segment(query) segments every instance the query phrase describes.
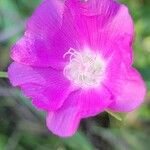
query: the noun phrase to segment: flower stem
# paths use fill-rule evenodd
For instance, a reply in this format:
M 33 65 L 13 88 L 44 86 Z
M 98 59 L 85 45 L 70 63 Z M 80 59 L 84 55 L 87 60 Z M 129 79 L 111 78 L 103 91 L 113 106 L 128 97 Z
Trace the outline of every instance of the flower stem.
M 0 78 L 8 78 L 7 72 L 4 72 L 0 71 Z
M 106 110 L 106 112 L 116 119 L 120 121 L 124 120 L 123 119 L 121 116 L 121 115 L 118 114 L 110 111 L 108 110 Z

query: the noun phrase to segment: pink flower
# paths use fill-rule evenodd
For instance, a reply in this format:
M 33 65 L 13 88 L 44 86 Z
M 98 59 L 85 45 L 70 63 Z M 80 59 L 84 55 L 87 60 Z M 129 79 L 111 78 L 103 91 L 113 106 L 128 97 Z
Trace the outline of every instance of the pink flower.
M 112 0 L 88 0 L 84 2 L 79 0 L 66 0 L 63 4 L 55 0 L 44 0 L 40 6 L 36 10 L 28 21 L 24 36 L 13 46 L 11 53 L 11 57 L 14 61 L 9 68 L 8 73 L 12 85 L 20 87 L 26 96 L 32 99 L 33 104 L 38 108 L 47 112 L 47 116 L 46 120 L 49 130 L 55 134 L 64 137 L 73 135 L 77 129 L 81 119 L 99 114 L 107 109 L 118 112 L 126 112 L 131 111 L 139 106 L 143 102 L 146 90 L 144 83 L 140 75 L 132 66 L 133 61 L 132 50 L 132 44 L 134 32 L 134 28 L 132 19 L 128 11 L 127 7 Z

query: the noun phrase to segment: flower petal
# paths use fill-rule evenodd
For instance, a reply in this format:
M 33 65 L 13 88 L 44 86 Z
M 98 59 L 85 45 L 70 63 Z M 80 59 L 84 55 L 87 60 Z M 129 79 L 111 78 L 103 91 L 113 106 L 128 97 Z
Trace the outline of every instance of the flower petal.
M 116 82 L 109 87 L 114 95 L 114 103 L 112 103 L 109 107 L 111 110 L 119 112 L 128 112 L 133 110 L 139 106 L 144 100 L 144 97 L 146 93 L 146 88 L 144 82 L 141 77 L 140 75 L 135 69 L 131 68 L 126 69 L 128 68 L 122 67 L 124 68 L 124 72 L 122 69 L 122 76 L 116 80 Z
M 78 50 L 83 50 L 84 46 L 89 46 L 91 50 L 96 50 L 100 51 L 105 47 L 107 47 L 112 44 L 119 43 L 122 51 L 122 56 L 126 58 L 125 52 L 129 54 L 127 55 L 132 55 L 129 46 L 133 37 L 133 25 L 132 20 L 130 16 L 126 7 L 112 0 L 101 1 L 91 0 L 86 2 L 67 0 L 64 7 L 59 4 L 50 0 L 45 0 L 35 12 L 31 18 L 28 22 L 27 29 L 24 36 L 12 49 L 11 57 L 16 61 L 25 64 L 34 66 L 47 67 L 51 66 L 56 69 L 63 69 L 67 59 L 63 59 L 63 55 L 71 48 Z M 128 60 L 130 63 L 132 57 L 128 56 Z M 124 49 L 125 46 L 126 52 Z
M 26 96 L 30 97 L 33 101 L 33 102 L 37 107 L 41 109 L 52 110 L 58 109 L 62 105 L 64 101 L 73 89 L 73 87 L 71 86 L 69 81 L 65 79 L 62 72 L 56 71 L 50 68 L 41 68 L 31 67 L 24 65 L 16 63 L 13 63 L 9 68 L 8 73 L 9 79 L 13 86 L 18 86 L 22 89 Z
M 112 96 L 110 92 L 109 92 L 107 88 L 102 85 L 100 86 L 102 87 L 86 90 L 82 90 L 75 93 L 74 92 L 73 98 L 72 98 L 75 104 L 73 104 L 80 107 L 80 108 L 79 112 L 83 119 L 84 118 L 94 116 L 100 113 L 105 110 L 108 105 L 112 102 L 111 98 Z
M 38 34 L 45 34 L 47 37 L 49 33 L 50 34 L 54 33 L 53 31 L 57 30 L 57 28 L 61 25 L 61 21 L 63 12 L 63 6 L 64 4 L 58 0 L 52 1 L 54 0 L 44 0 L 38 7 L 33 14 L 29 20 L 28 19 L 27 26 L 27 30 L 34 32 Z
M 122 56 L 120 51 L 114 51 L 108 58 L 106 61 L 107 62 L 105 76 L 103 81 L 102 81 L 105 86 L 106 86 L 113 96 L 112 98 L 114 102 L 108 107 L 114 111 L 123 112 L 127 112 L 132 110 L 139 106 L 143 101 L 144 100 L 145 92 L 146 91 L 145 88 L 144 82 L 141 77 L 139 73 L 136 70 L 129 66 L 124 60 L 123 62 Z M 139 91 L 138 93 L 136 92 Z
M 50 66 L 51 61 L 50 52 L 52 48 L 51 44 L 55 35 L 58 31 L 62 23 L 62 19 L 63 3 L 62 3 L 57 0 L 53 1 L 54 0 L 44 0 L 41 4 L 36 10 L 28 21 L 27 24 L 26 31 L 23 38 L 16 43 L 13 47 L 11 52 L 11 56 L 14 61 L 29 65 L 37 66 L 46 67 Z M 54 59 L 52 63 L 55 63 Z
M 105 110 L 108 105 L 112 102 L 111 100 L 111 96 L 110 94 L 105 87 L 102 86 L 102 87 L 98 89 L 94 89 L 84 90 L 82 89 L 71 93 L 65 101 L 63 105 L 59 110 L 48 112 L 47 121 L 47 125 L 50 131 L 51 131 L 55 134 L 64 137 L 73 135 L 76 131 L 78 126 L 81 119 L 84 118 L 96 115 L 101 112 Z
M 73 107 L 72 107 L 65 109 L 60 109 L 59 111 L 49 112 L 48 111 L 48 115 L 46 121 L 48 129 L 54 133 L 55 134 L 59 136 L 64 137 L 72 136 L 76 131 L 79 125 L 80 119 L 80 115 L 79 117 L 78 112 L 75 106 Z
M 62 28 L 65 33 L 74 37 L 76 42 L 79 46 L 80 44 L 81 49 L 86 46 L 91 48 L 89 49 L 94 50 L 103 51 L 101 50 L 107 47 L 109 47 L 113 44 L 122 47 L 119 49 L 122 53 L 122 58 L 127 57 L 127 52 L 129 54 L 128 55 L 132 55 L 131 50 L 131 44 L 133 37 L 134 33 L 134 29 L 132 19 L 130 15 L 126 6 L 120 4 L 113 0 L 100 0 L 102 1 L 94 0 L 89 0 L 85 2 L 82 2 L 78 0 L 67 0 L 66 3 L 64 11 L 64 16 L 63 21 L 64 23 Z M 131 62 L 133 57 L 129 56 L 128 62 L 132 63 Z M 113 51 L 112 48 L 109 52 Z M 114 50 L 118 50 L 118 47 L 117 49 Z

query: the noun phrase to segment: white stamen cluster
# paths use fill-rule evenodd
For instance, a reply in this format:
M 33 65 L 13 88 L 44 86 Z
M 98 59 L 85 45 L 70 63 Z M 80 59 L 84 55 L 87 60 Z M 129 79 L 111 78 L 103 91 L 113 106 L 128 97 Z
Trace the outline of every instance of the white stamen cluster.
M 65 66 L 64 71 L 64 75 L 74 84 L 78 86 L 83 88 L 99 86 L 101 81 L 103 77 L 104 71 L 104 64 L 105 64 L 103 60 L 100 56 L 100 55 L 91 51 L 87 50 L 80 52 L 79 52 L 74 49 L 70 48 L 68 52 L 64 54 L 64 56 L 65 58 L 68 54 L 70 57 L 69 63 Z

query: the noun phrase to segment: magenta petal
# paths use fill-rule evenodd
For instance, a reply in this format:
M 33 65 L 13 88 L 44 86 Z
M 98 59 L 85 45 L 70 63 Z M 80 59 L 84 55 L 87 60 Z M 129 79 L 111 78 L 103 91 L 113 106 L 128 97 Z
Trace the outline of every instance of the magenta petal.
M 69 81 L 65 79 L 62 73 L 54 70 L 50 68 L 41 68 L 31 67 L 24 65 L 22 65 L 17 63 L 13 63 L 9 68 L 8 73 L 9 79 L 13 86 L 17 86 L 21 87 L 26 96 L 30 97 L 33 101 L 33 102 L 37 107 L 41 109 L 52 110 L 58 109 L 62 105 L 64 101 L 73 89 Z
M 50 131 L 51 131 L 55 134 L 61 136 L 70 136 L 74 134 L 77 129 L 79 123 L 81 118 L 85 118 L 88 117 L 93 116 L 105 110 L 109 104 L 113 101 L 111 99 L 111 95 L 107 89 L 103 86 L 98 89 L 80 90 L 79 90 L 75 92 L 72 92 L 65 101 L 62 107 L 58 110 L 53 112 L 49 112 L 48 114 L 47 121 L 47 125 Z
M 97 39 L 102 35 L 100 34 L 102 33 L 98 32 L 103 30 L 104 23 L 105 25 L 108 21 L 109 19 L 107 18 L 110 18 L 115 15 L 118 9 L 118 5 L 115 5 L 111 7 L 113 7 L 111 11 L 108 3 L 104 1 L 100 1 L 96 3 L 95 0 L 94 1 L 82 2 L 78 0 L 66 0 L 65 5 L 63 18 L 63 22 L 62 26 L 61 31 L 65 33 L 69 38 L 70 39 L 74 40 L 74 42 L 77 45 L 78 49 L 81 49 L 85 47 L 86 46 L 90 46 L 88 47 L 93 48 L 92 46 L 95 44 L 99 44 Z M 110 12 L 106 13 L 105 14 L 105 10 L 107 7 L 107 10 L 110 10 Z M 95 12 L 96 9 L 99 12 Z M 100 3 L 100 5 L 96 4 L 99 3 Z M 102 7 L 97 7 L 100 6 Z M 104 12 L 104 16 L 103 14 Z
M 50 0 L 44 0 L 38 7 L 33 14 L 29 20 L 28 19 L 27 26 L 27 30 L 31 31 L 32 32 L 37 33 L 39 35 L 44 35 L 48 36 L 48 34 L 53 34 L 56 32 L 53 32 L 59 30 L 57 29 L 61 24 L 62 17 L 63 11 L 63 2 L 60 2 L 60 0 L 54 0 L 56 1 Z
M 53 1 L 54 0 L 44 0 L 44 1 L 36 10 L 33 14 L 31 18 L 28 20 L 27 25 L 26 31 L 24 37 L 16 43 L 13 47 L 11 52 L 11 56 L 14 61 L 28 65 L 44 67 L 48 67 L 53 62 L 56 66 L 55 61 L 51 61 L 50 53 L 51 49 L 51 44 L 54 38 L 54 36 L 58 31 L 61 25 L 62 18 L 63 4 L 61 3 L 57 0 Z
M 79 125 L 80 120 L 80 116 L 78 115 L 78 111 L 75 105 L 74 107 L 72 107 L 65 109 L 61 109 L 57 111 L 52 112 L 48 112 L 48 115 L 46 120 L 47 124 L 47 126 L 51 132 L 52 131 L 55 134 L 59 136 L 64 137 L 72 136 L 76 131 Z
M 134 69 L 132 68 L 130 68 L 121 73 L 123 73 L 123 76 L 118 79 L 114 84 L 111 90 L 115 96 L 115 101 L 108 107 L 114 111 L 121 112 L 126 112 L 131 111 L 138 107 L 144 100 L 144 97 L 146 92 L 146 88 L 144 82 L 141 77 L 139 73 Z
M 23 38 L 20 39 L 13 47 L 11 53 L 11 58 L 15 61 L 23 64 L 43 67 L 47 67 L 50 66 L 49 63 L 50 58 L 49 55 L 49 43 L 46 42 L 46 38 L 44 42 L 40 37 L 32 35 L 31 35 L 28 33 L 26 33 Z
M 117 50 L 121 52 L 121 57 L 124 62 L 129 65 L 132 65 L 133 58 L 132 53 L 132 44 L 134 36 L 134 27 L 132 19 L 130 15 L 127 7 L 121 4 L 117 14 L 116 15 L 109 24 L 107 24 L 104 28 L 103 35 L 105 36 L 104 39 L 106 40 L 101 40 L 105 42 L 104 43 L 110 39 L 111 44 L 116 45 L 115 51 L 116 50 Z
M 94 116 L 100 113 L 105 110 L 108 105 L 112 102 L 111 98 L 112 96 L 110 92 L 102 85 L 101 86 L 101 87 L 93 89 L 86 90 L 82 90 L 77 92 L 72 95 L 72 102 L 70 102 L 70 105 L 75 105 L 80 108 L 79 112 L 82 118 L 93 116 Z
M 132 19 L 129 13 L 128 9 L 125 5 L 121 5 L 121 3 L 119 9 L 117 13 L 112 19 L 104 28 L 104 34 L 110 34 L 108 35 L 110 39 L 119 40 L 123 42 L 126 42 L 126 44 L 130 45 L 131 47 L 131 43 L 133 39 L 134 33 L 134 27 Z M 122 19 L 123 18 L 125 19 Z M 123 40 L 124 38 L 124 41 Z
M 108 57 L 109 62 L 108 60 L 105 76 L 105 79 L 103 80 L 103 84 L 108 88 L 111 93 L 112 93 L 113 97 L 112 97 L 114 102 L 108 107 L 114 111 L 121 112 L 127 112 L 132 110 L 139 106 L 143 101 L 144 100 L 145 92 L 145 87 L 144 82 L 138 72 L 133 69 L 134 68 L 129 67 L 129 64 L 124 61 L 123 61 L 121 52 L 119 53 L 116 51 L 114 51 L 110 57 Z M 125 61 L 127 59 L 126 57 Z
M 80 42 L 87 45 L 96 48 L 100 48 L 104 43 L 104 45 L 111 42 L 117 41 L 119 40 L 124 42 L 125 40 L 127 45 L 128 44 L 132 41 L 134 29 L 133 26 L 132 18 L 129 14 L 127 7 L 116 2 L 112 0 L 100 0 L 102 1 L 94 0 L 88 0 L 87 2 L 83 2 L 76 0 L 67 0 L 66 5 L 67 6 L 64 12 L 64 25 L 66 29 L 65 31 L 66 33 L 68 28 L 68 32 L 73 32 L 70 34 L 74 35 L 74 34 L 78 35 L 79 41 Z

